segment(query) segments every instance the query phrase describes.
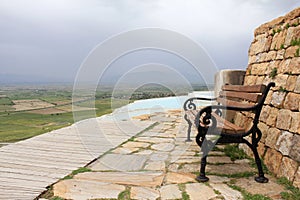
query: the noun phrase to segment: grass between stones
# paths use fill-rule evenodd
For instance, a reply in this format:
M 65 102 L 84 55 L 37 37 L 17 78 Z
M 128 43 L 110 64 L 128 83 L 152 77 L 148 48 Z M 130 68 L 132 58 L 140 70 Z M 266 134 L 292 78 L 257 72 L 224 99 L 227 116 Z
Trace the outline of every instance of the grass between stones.
M 118 200 L 130 200 L 130 188 L 128 187 L 126 187 L 126 189 L 118 195 Z
M 181 184 L 183 183 L 179 184 L 178 185 L 179 190 L 182 192 L 182 200 L 190 200 L 190 198 L 186 191 L 185 192 L 186 187 L 185 184 Z
M 222 177 L 235 178 L 244 178 L 251 177 L 255 175 L 255 172 L 244 172 L 231 174 L 227 174 L 217 173 L 208 172 L 205 174 L 209 175 L 213 175 Z M 199 173 L 198 171 L 197 174 Z
M 228 186 L 235 190 L 240 191 L 243 196 L 244 200 L 270 200 L 272 199 L 268 197 L 260 194 L 254 194 L 254 195 L 248 192 L 244 189 L 235 185 L 229 183 Z
M 278 183 L 282 185 L 286 187 L 285 188 L 289 191 L 287 192 L 281 192 L 281 195 L 284 200 L 300 200 L 300 190 L 292 185 L 292 184 L 287 178 L 283 177 L 277 180 L 277 184 Z
M 64 177 L 62 180 L 71 179 L 76 175 L 80 173 L 88 172 L 92 171 L 92 170 L 86 167 L 82 167 L 80 168 L 79 168 L 75 170 L 70 174 Z
M 224 151 L 225 155 L 229 157 L 233 161 L 243 159 L 249 159 L 249 157 L 243 150 L 238 148 L 238 145 L 226 145 L 223 151 Z

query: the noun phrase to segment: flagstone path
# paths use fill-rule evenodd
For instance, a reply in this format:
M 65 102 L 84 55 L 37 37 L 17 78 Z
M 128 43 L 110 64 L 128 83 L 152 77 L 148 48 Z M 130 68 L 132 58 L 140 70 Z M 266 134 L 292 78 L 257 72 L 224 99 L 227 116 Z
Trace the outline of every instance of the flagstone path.
M 245 194 L 252 195 L 261 195 L 255 199 L 282 199 L 280 193 L 286 190 L 284 187 L 276 183 L 276 180 L 269 175 L 267 175 L 270 180 L 267 184 L 256 183 L 253 178 L 256 171 L 247 159 L 233 161 L 222 152 L 223 146 L 219 146 L 218 151 L 211 151 L 208 160 L 207 172 L 209 173 L 210 182 L 205 183 L 199 183 L 195 181 L 196 174 L 198 173 L 200 162 L 199 148 L 194 142 L 190 143 L 185 142 L 186 127 L 182 120 L 181 111 L 171 111 L 167 113 L 158 113 L 154 117 L 144 121 L 150 124 L 156 121 L 156 126 L 139 134 L 102 155 L 96 160 L 86 166 L 86 172 L 80 173 L 69 179 L 61 180 L 53 185 L 49 190 L 40 197 L 40 199 L 50 199 L 55 197 L 59 197 L 63 199 L 74 199 L 78 200 L 93 199 L 154 199 L 165 200 L 169 199 L 200 200 L 214 200 L 219 199 L 232 200 L 243 199 Z M 56 169 L 61 169 L 58 165 Z

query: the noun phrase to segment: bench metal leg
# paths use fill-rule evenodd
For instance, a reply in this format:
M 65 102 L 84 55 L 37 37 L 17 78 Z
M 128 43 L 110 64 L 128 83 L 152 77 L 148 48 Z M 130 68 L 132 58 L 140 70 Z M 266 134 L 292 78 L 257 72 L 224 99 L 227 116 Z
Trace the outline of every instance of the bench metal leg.
M 255 181 L 261 183 L 266 183 L 268 182 L 268 178 L 265 177 L 264 174 L 262 167 L 261 159 L 260 159 L 257 149 L 257 145 L 255 144 L 250 144 L 246 139 L 245 142 L 251 149 L 254 155 L 256 164 L 258 169 L 258 175 L 259 176 L 255 177 Z
M 207 177 L 206 177 L 205 173 L 205 169 L 207 162 L 207 156 L 203 156 L 201 160 L 200 175 L 196 177 L 196 180 L 200 182 L 206 182 L 210 179 Z
M 207 162 L 207 153 L 205 152 L 203 152 L 203 156 L 201 160 L 200 171 L 199 177 L 198 175 L 196 178 L 196 180 L 200 182 L 206 182 L 210 179 L 205 175 L 205 170 Z M 205 141 L 205 132 L 207 131 L 200 128 L 196 137 L 196 141 L 201 150 L 207 150 L 207 141 Z
M 257 148 L 255 147 L 253 147 L 253 152 L 255 157 L 255 161 L 257 165 L 258 169 L 258 175 L 259 176 L 255 177 L 255 181 L 261 183 L 266 183 L 268 182 L 268 178 L 265 177 L 264 174 L 262 167 L 261 160 L 259 157 L 257 150 Z

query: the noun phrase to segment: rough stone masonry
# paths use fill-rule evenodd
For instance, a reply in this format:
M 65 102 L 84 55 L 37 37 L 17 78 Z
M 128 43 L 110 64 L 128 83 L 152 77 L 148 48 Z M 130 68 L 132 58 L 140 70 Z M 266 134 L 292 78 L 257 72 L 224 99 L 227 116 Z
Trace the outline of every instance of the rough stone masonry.
M 300 7 L 283 16 L 262 25 L 255 30 L 254 35 L 254 39 L 249 49 L 249 58 L 248 65 L 244 81 L 244 85 L 266 84 L 272 81 L 276 83 L 276 87 L 269 93 L 261 114 L 259 127 L 262 132 L 263 136 L 259 145 L 259 152 L 268 168 L 278 177 L 285 177 L 292 181 L 295 186 L 300 187 L 300 111 L 300 30 Z M 235 117 L 235 122 L 241 126 L 248 127 L 250 122 L 249 118 L 254 116 L 244 113 L 237 113 Z M 248 149 L 242 146 L 246 151 Z

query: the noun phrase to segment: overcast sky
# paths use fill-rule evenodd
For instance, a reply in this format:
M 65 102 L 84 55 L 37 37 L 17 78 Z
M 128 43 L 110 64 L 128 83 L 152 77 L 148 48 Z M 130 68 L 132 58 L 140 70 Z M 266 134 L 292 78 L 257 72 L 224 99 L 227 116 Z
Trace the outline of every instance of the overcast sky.
M 247 67 L 247 55 L 249 46 L 253 38 L 253 31 L 259 25 L 284 14 L 300 6 L 300 0 L 42 0 L 0 0 L 0 77 L 4 78 L 13 75 L 30 77 L 39 81 L 37 77 L 45 77 L 50 80 L 65 81 L 72 81 L 83 60 L 96 45 L 115 34 L 133 29 L 147 27 L 158 27 L 173 30 L 185 35 L 199 43 L 205 48 L 219 68 L 243 69 Z

